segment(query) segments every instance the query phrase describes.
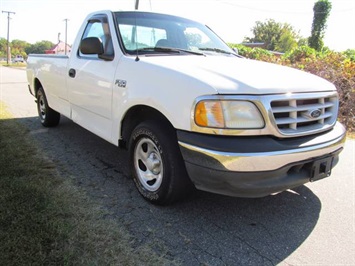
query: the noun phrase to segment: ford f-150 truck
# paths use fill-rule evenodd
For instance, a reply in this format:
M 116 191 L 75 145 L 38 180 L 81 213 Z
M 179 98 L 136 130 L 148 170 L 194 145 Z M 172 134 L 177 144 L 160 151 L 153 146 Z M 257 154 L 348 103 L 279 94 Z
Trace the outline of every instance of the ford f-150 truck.
M 69 56 L 41 55 L 29 55 L 27 73 L 30 92 L 36 99 L 40 120 L 44 127 L 57 126 L 62 115 L 115 145 L 128 150 L 131 173 L 136 186 L 144 198 L 153 203 L 168 204 L 183 197 L 193 188 L 236 197 L 260 197 L 279 192 L 327 177 L 337 162 L 345 140 L 345 128 L 337 121 L 338 95 L 334 85 L 316 76 L 291 68 L 243 58 L 230 48 L 207 26 L 181 17 L 140 11 L 100 11 L 88 15 L 80 29 Z

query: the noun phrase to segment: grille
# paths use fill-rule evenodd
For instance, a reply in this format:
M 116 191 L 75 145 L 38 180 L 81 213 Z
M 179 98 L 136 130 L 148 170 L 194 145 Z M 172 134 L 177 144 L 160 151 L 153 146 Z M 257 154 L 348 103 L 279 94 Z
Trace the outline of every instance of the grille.
M 330 96 L 311 98 L 295 98 L 284 100 L 276 100 L 271 102 L 271 106 L 276 125 L 281 133 L 286 134 L 297 134 L 311 131 L 314 132 L 320 131 L 332 126 L 336 120 L 338 108 L 338 101 L 337 96 L 333 94 Z

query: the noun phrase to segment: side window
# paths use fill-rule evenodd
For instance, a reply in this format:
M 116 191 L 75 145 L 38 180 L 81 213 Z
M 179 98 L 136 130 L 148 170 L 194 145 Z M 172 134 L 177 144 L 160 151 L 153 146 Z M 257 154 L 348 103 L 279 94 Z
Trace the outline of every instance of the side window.
M 90 37 L 94 37 L 99 38 L 102 42 L 104 50 L 104 54 L 108 56 L 114 56 L 114 51 L 110 32 L 108 23 L 106 18 L 101 18 L 99 19 L 97 18 L 90 20 L 87 25 L 83 35 L 81 39 L 84 39 Z M 78 54 L 78 55 L 83 58 L 98 58 L 98 56 L 96 55 L 87 55 L 82 54 L 79 49 Z
M 99 38 L 104 35 L 103 23 L 100 21 L 91 21 L 93 22 L 89 22 L 87 27 L 84 33 L 83 38 L 92 37 L 97 37 Z

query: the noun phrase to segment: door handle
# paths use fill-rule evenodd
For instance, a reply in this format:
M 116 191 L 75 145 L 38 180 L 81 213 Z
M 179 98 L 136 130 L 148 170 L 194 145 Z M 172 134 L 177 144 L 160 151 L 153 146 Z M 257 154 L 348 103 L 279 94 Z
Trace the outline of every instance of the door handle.
M 75 78 L 76 74 L 76 73 L 75 69 L 72 69 L 72 67 L 69 71 L 69 77 L 74 78 Z

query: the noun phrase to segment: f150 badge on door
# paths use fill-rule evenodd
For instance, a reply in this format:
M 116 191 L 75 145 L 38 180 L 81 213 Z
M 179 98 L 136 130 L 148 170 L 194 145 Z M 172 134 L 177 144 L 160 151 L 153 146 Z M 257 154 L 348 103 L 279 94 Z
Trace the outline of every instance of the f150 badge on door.
M 115 86 L 116 85 L 119 87 L 125 88 L 127 83 L 126 80 L 121 80 L 117 79 L 115 82 Z

